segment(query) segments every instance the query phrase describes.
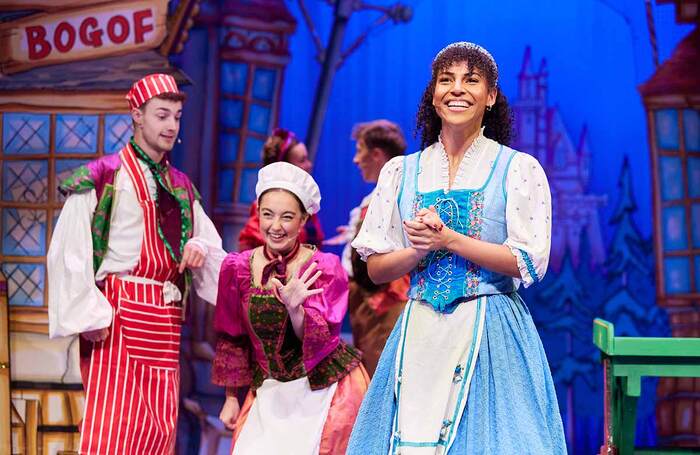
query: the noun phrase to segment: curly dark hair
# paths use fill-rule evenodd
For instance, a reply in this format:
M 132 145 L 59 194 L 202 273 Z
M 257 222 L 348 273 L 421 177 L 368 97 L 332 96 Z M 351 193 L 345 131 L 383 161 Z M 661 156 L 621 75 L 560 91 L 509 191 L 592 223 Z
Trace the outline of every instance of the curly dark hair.
M 422 95 L 416 117 L 416 125 L 415 136 L 421 135 L 421 150 L 438 141 L 438 137 L 441 130 L 441 119 L 437 114 L 432 102 L 438 74 L 453 64 L 466 61 L 470 72 L 476 67 L 485 75 L 489 89 L 497 89 L 496 101 L 490 110 L 485 111 L 481 126 L 485 127 L 484 136 L 508 146 L 513 138 L 513 116 L 507 100 L 497 83 L 498 76 L 497 69 L 488 56 L 474 47 L 455 46 L 446 49 L 440 53 L 432 64 L 431 71 L 431 79 Z

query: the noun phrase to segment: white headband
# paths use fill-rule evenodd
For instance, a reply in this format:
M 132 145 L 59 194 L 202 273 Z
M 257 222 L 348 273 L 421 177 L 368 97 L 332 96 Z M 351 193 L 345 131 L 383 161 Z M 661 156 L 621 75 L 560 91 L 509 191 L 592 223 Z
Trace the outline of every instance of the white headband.
M 494 85 L 497 85 L 498 81 L 498 67 L 492 55 L 483 47 L 477 44 L 470 42 L 462 41 L 458 41 L 460 42 L 455 42 L 448 45 L 438 52 L 433 61 L 433 65 L 443 53 L 450 49 L 456 48 L 460 48 L 470 50 L 474 50 L 486 56 L 489 61 L 493 67 L 496 75 L 496 80 L 494 81 Z

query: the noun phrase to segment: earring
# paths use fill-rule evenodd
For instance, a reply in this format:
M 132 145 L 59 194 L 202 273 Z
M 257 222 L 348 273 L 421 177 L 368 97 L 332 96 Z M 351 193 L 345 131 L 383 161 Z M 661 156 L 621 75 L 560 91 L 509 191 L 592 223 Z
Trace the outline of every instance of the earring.
M 486 110 L 490 112 L 492 108 L 492 107 L 491 105 L 487 105 L 486 108 Z

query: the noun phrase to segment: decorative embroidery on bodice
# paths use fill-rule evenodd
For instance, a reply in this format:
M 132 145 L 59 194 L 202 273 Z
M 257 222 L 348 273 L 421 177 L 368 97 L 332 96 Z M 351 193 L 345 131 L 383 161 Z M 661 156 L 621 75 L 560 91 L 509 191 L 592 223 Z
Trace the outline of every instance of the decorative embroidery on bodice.
M 465 259 L 446 250 L 437 250 L 429 253 L 411 274 L 411 298 L 430 302 L 437 311 L 451 313 L 454 305 L 476 293 L 479 284 L 480 267 Z M 418 208 L 433 206 L 447 227 L 462 234 L 480 240 L 482 223 L 484 195 L 482 191 L 462 190 L 455 190 L 445 193 L 442 189 L 428 193 L 416 193 L 416 200 L 420 204 Z
M 502 243 L 507 237 L 505 218 L 505 198 L 502 188 L 502 183 L 508 167 L 509 155 L 516 152 L 504 153 L 503 147 L 498 153 L 491 170 L 490 174 L 482 187 L 476 189 L 438 190 L 427 192 L 418 192 L 418 176 L 420 172 L 420 152 L 406 157 L 402 187 L 399 199 L 399 208 L 403 219 L 413 219 L 419 209 L 434 206 L 438 214 L 447 227 L 466 236 L 495 243 Z M 487 292 L 508 292 L 512 290 L 512 279 L 503 275 L 490 272 L 471 262 L 446 250 L 437 250 L 429 253 L 411 273 L 411 288 L 408 295 L 411 299 L 424 301 L 432 305 L 435 310 L 442 313 L 451 313 L 459 303 Z

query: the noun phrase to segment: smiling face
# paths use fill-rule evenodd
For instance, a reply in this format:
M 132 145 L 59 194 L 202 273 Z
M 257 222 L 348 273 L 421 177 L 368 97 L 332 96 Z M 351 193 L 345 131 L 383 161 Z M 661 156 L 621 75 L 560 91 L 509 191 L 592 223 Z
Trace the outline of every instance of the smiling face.
M 183 102 L 154 97 L 143 106 L 132 110 L 132 118 L 136 127 L 134 133 L 137 143 L 141 144 L 144 149 L 152 151 L 160 155 L 170 151 L 174 146 L 179 133 Z
M 293 248 L 308 216 L 302 209 L 299 200 L 290 192 L 280 189 L 272 189 L 263 193 L 259 200 L 259 208 L 260 230 L 266 245 L 273 254 L 285 254 Z
M 454 126 L 458 127 L 473 125 L 481 126 L 482 120 L 487 106 L 492 106 L 496 100 L 496 89 L 489 89 L 487 78 L 479 68 L 473 66 L 470 70 L 466 61 L 461 61 L 453 64 L 438 72 L 436 79 L 432 103 L 444 126 Z

